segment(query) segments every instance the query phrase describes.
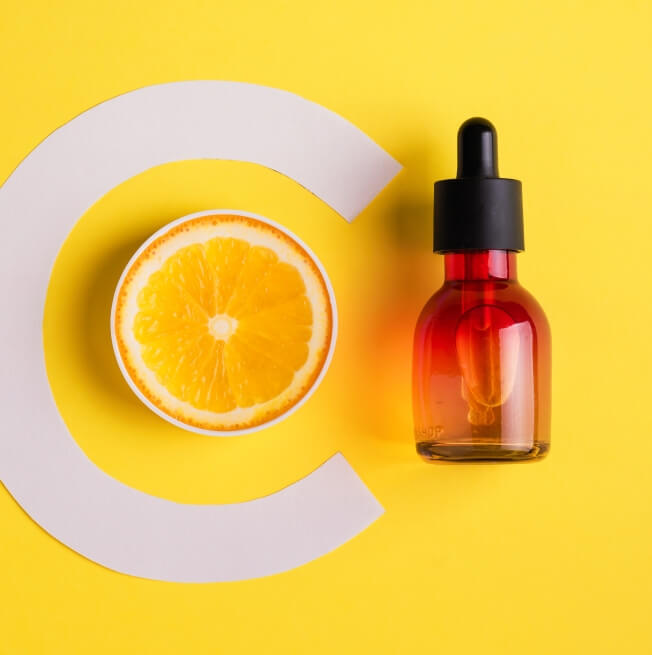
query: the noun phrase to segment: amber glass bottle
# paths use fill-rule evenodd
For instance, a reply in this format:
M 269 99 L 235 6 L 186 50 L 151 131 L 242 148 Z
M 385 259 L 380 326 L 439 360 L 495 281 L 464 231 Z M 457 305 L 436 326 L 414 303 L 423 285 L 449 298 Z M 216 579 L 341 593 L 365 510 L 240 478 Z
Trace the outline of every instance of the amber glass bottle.
M 458 137 L 458 178 L 435 184 L 435 251 L 445 255 L 445 282 L 424 307 L 417 324 L 414 345 L 413 385 L 415 430 L 418 452 L 425 460 L 520 460 L 541 458 L 548 452 L 550 441 L 550 333 L 544 313 L 533 297 L 517 282 L 515 253 L 523 249 L 522 207 L 520 181 L 498 178 L 496 158 L 496 134 L 492 125 L 483 119 L 471 119 L 462 125 Z

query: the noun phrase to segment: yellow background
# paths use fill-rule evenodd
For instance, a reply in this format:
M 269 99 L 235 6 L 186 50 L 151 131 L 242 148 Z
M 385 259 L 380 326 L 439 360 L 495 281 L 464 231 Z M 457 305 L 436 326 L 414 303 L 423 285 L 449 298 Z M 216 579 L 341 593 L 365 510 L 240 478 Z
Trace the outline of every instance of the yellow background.
M 322 104 L 352 121 L 404 164 L 405 170 L 351 226 L 291 180 L 252 165 L 218 162 L 177 163 L 150 171 L 113 190 L 84 216 L 64 246 L 53 273 L 44 329 L 48 369 L 58 405 L 79 444 L 93 461 L 120 481 L 180 502 L 230 502 L 268 494 L 307 473 L 340 449 L 386 509 L 386 515 L 355 539 L 323 558 L 285 574 L 241 583 L 194 585 L 167 584 L 122 576 L 90 562 L 53 540 L 27 517 L 4 489 L 0 489 L 0 654 L 44 653 L 649 653 L 652 578 L 651 299 L 652 10 L 647 2 L 345 2 L 93 1 L 3 0 L 0 24 L 0 179 L 4 180 L 25 154 L 55 128 L 97 102 L 144 85 L 175 80 L 215 78 L 248 81 L 284 88 Z M 109 301 L 120 271 L 140 241 L 166 222 L 187 213 L 214 207 L 233 207 L 261 213 L 290 227 L 314 249 L 330 273 L 339 303 L 341 332 L 331 370 L 313 398 L 288 420 L 258 434 L 227 440 L 188 434 L 156 418 L 133 397 L 115 366 L 108 336 Z M 464 118 L 479 114 L 492 119 L 499 129 L 501 173 L 524 180 L 527 251 L 519 257 L 520 279 L 542 303 L 551 322 L 554 352 L 552 453 L 542 463 L 515 465 L 424 465 L 413 452 L 410 401 L 411 336 L 417 313 L 441 281 L 442 261 L 430 253 L 432 180 L 455 174 L 455 131 Z

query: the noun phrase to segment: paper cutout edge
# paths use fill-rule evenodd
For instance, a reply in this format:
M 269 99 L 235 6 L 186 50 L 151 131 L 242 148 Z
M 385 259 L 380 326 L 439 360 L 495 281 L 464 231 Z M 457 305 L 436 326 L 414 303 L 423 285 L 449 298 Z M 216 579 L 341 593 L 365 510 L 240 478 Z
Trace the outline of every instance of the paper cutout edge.
M 105 493 L 99 500 L 106 502 L 129 489 L 128 495 L 150 504 L 154 497 L 132 489 L 110 477 L 90 462 L 67 431 L 53 401 L 47 380 L 43 358 L 40 321 L 52 263 L 65 236 L 75 224 L 67 219 L 83 214 L 96 200 L 125 179 L 159 164 L 182 159 L 223 158 L 201 149 L 213 145 L 204 143 L 201 123 L 191 121 L 176 107 L 172 107 L 172 119 L 183 118 L 178 124 L 193 128 L 201 143 L 183 140 L 192 135 L 192 129 L 188 130 L 172 150 L 177 155 L 171 155 L 164 145 L 151 141 L 156 153 L 138 152 L 148 164 L 143 167 L 141 159 L 136 167 L 120 159 L 125 153 L 116 152 L 116 158 L 106 156 L 98 161 L 108 151 L 96 148 L 102 139 L 109 152 L 117 146 L 116 140 L 95 129 L 93 122 L 79 133 L 81 156 L 70 153 L 66 146 L 71 132 L 74 140 L 76 125 L 84 126 L 84 122 L 107 111 L 111 105 L 151 90 L 153 94 L 160 89 L 183 91 L 178 99 L 180 105 L 187 106 L 189 89 L 194 92 L 207 85 L 229 91 L 255 87 L 257 93 L 282 98 L 281 104 L 290 105 L 300 114 L 306 114 L 298 107 L 310 107 L 310 111 L 331 116 L 329 129 L 322 131 L 332 149 L 334 125 L 350 124 L 328 110 L 287 92 L 241 83 L 202 82 L 192 81 L 146 87 L 117 97 L 95 106 L 59 128 L 33 149 L 17 167 L 0 189 L 0 215 L 11 216 L 11 221 L 0 221 L 0 230 L 5 238 L 0 238 L 0 291 L 19 311 L 14 314 L 26 319 L 23 329 L 9 321 L 7 314 L 0 318 L 0 326 L 9 357 L 0 375 L 0 391 L 8 403 L 4 439 L 0 439 L 0 476 L 6 487 L 27 513 L 56 538 L 89 559 L 126 573 L 170 581 L 208 581 L 242 579 L 288 570 L 330 551 L 362 530 L 377 517 L 382 509 L 359 478 L 351 471 L 353 478 L 344 476 L 337 486 L 327 479 L 324 490 L 348 491 L 338 509 L 340 520 L 355 520 L 355 531 L 351 525 L 330 526 L 339 529 L 339 534 L 320 534 L 320 544 L 312 542 L 313 552 L 308 558 L 298 547 L 306 535 L 295 534 L 292 554 L 289 539 L 277 554 L 277 564 L 268 561 L 266 570 L 255 567 L 260 560 L 252 561 L 240 571 L 237 560 L 242 554 L 242 542 L 232 555 L 236 560 L 211 551 L 203 565 L 207 562 L 221 566 L 226 562 L 229 573 L 196 572 L 187 576 L 183 571 L 185 559 L 175 562 L 179 570 L 174 572 L 171 557 L 180 550 L 164 552 L 151 550 L 152 542 L 138 552 L 133 551 L 135 533 L 124 534 L 109 550 L 120 543 L 121 553 L 132 553 L 136 559 L 111 566 L 111 554 L 104 553 L 103 547 L 111 543 L 104 537 L 115 536 L 120 529 L 120 521 L 113 523 L 113 533 L 102 532 L 106 521 L 94 525 L 103 538 L 94 547 L 85 542 L 84 535 L 98 517 L 96 512 L 87 513 L 83 502 L 91 499 L 87 474 L 96 479 L 90 481 L 91 487 L 102 479 Z M 344 155 L 348 150 L 349 156 L 336 158 L 335 163 L 348 166 L 355 158 L 349 155 L 357 147 L 371 160 L 379 162 L 373 183 L 361 191 L 357 197 L 348 190 L 343 195 L 337 177 L 316 180 L 314 171 L 307 175 L 298 174 L 299 182 L 317 195 L 350 220 L 391 180 L 398 170 L 398 164 L 367 137 L 354 128 L 355 132 L 344 130 Z M 294 178 L 296 163 L 286 160 L 286 165 L 270 165 L 266 157 L 254 157 L 255 161 Z M 26 273 L 22 268 L 24 287 L 21 294 L 7 273 L 21 271 L 20 264 L 27 260 L 36 265 Z M 129 111 L 124 114 L 108 112 L 109 125 L 125 128 L 119 121 L 134 119 Z M 323 466 L 293 485 L 295 489 L 306 485 L 305 481 L 320 480 L 319 471 L 335 471 L 333 467 Z M 83 190 L 59 183 L 72 173 L 72 181 L 89 181 L 89 186 Z M 21 412 L 21 403 L 36 394 L 42 413 L 29 415 L 34 403 L 30 400 Z M 51 222 L 38 222 L 39 229 L 29 232 L 30 218 L 36 223 L 44 215 L 52 215 Z M 136 524 L 140 527 L 147 521 L 152 535 L 152 516 L 138 516 Z M 257 500 L 263 502 L 286 497 L 277 492 Z M 187 555 L 196 564 L 199 540 L 194 540 L 195 550 Z M 39 487 L 49 477 L 48 494 L 39 494 Z M 26 417 L 42 419 L 42 424 L 26 425 Z M 122 145 L 137 148 L 144 143 L 136 139 Z M 51 195 L 42 192 L 44 178 L 49 183 Z M 156 498 L 169 509 L 180 505 Z M 85 490 L 75 498 L 65 493 L 80 489 Z M 96 155 L 96 168 L 89 166 L 89 157 Z M 213 505 L 213 509 L 224 510 L 232 505 Z M 320 159 L 321 168 L 329 171 L 328 162 Z M 66 509 L 78 511 L 61 515 L 56 513 Z M 158 525 L 159 531 L 171 522 L 166 520 Z M 150 112 L 142 115 L 155 124 Z M 33 247 L 32 257 L 26 256 L 29 245 Z M 89 167 L 96 178 L 88 180 Z M 232 159 L 251 161 L 242 157 L 226 157 Z M 310 509 L 308 516 L 315 516 L 314 509 Z M 80 531 L 75 535 L 75 520 Z M 53 207 L 55 197 L 60 205 Z M 155 117 L 161 121 L 161 111 Z M 180 529 L 176 534 L 188 534 Z M 39 187 L 42 193 L 33 193 Z M 334 170 L 338 167 L 331 161 Z

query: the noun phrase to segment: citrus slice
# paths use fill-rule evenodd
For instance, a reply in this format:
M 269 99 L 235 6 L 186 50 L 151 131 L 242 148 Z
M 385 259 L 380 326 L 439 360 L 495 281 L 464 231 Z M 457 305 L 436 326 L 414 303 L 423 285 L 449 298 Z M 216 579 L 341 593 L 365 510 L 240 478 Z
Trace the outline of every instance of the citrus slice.
M 112 335 L 118 363 L 131 388 L 152 410 L 172 422 L 201 432 L 224 433 L 250 431 L 286 414 L 307 397 L 325 371 L 334 340 L 334 300 L 324 272 L 308 248 L 279 226 L 254 215 L 212 212 L 200 214 L 176 221 L 154 235 L 131 259 L 117 287 L 112 310 Z

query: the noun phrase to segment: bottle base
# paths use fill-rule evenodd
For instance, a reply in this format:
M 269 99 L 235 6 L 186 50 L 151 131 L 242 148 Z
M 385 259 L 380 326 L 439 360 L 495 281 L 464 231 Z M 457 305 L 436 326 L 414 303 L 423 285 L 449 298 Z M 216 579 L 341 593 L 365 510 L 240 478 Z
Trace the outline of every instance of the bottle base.
M 425 441 L 417 443 L 417 451 L 421 458 L 428 462 L 439 461 L 520 461 L 541 459 L 547 455 L 550 447 L 549 443 L 537 443 L 521 446 L 514 444 L 459 443 Z

